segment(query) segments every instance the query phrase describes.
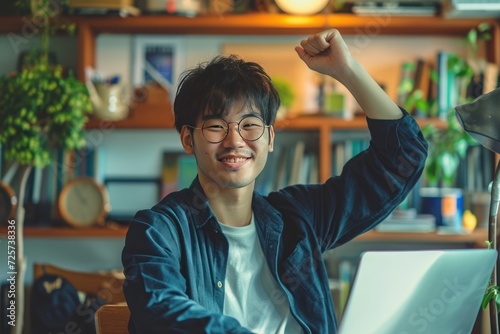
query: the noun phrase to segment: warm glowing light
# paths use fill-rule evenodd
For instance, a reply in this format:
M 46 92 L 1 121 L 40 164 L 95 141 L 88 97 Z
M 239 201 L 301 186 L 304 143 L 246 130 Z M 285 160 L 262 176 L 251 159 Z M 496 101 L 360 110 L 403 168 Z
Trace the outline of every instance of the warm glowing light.
M 280 9 L 289 14 L 298 15 L 308 15 L 315 14 L 319 12 L 328 4 L 328 0 L 275 0 L 275 2 Z

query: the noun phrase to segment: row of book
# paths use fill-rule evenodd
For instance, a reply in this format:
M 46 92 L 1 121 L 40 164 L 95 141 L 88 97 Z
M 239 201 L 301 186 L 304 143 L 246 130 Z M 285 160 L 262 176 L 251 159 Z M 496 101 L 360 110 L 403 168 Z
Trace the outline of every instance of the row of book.
M 329 280 L 330 291 L 333 299 L 336 315 L 338 320 L 341 320 L 347 304 L 347 302 L 351 289 L 359 262 L 359 259 L 354 257 L 340 257 L 338 261 L 334 261 L 337 266 L 335 273 L 331 273 Z M 327 261 L 327 267 L 329 265 Z
M 57 209 L 57 203 L 59 195 L 64 185 L 73 178 L 80 177 L 90 177 L 107 187 L 113 209 L 108 218 L 119 222 L 131 219 L 132 211 L 143 208 L 131 208 L 125 212 L 122 204 L 123 198 L 120 189 L 133 189 L 127 197 L 139 196 L 134 201 L 140 203 L 142 197 L 150 199 L 152 203 L 143 204 L 150 207 L 170 192 L 189 187 L 197 173 L 197 165 L 194 156 L 178 152 L 163 152 L 161 174 L 156 178 L 137 178 L 125 177 L 115 178 L 105 175 L 105 164 L 106 160 L 105 148 L 87 146 L 81 149 L 69 152 L 58 150 L 53 151 L 53 163 L 42 168 L 38 167 L 33 168 L 28 178 L 24 200 L 26 211 L 26 226 L 50 226 L 62 224 Z M 18 188 L 20 173 L 16 172 L 13 179 L 9 183 L 14 187 L 15 193 L 20 193 Z M 5 175 L 10 164 L 3 159 L 0 164 L 0 177 Z M 151 183 L 159 179 L 159 191 L 154 195 L 150 194 L 151 190 L 157 186 Z M 141 193 L 147 190 L 147 194 Z
M 268 157 L 267 163 L 263 171 L 256 180 L 256 185 L 255 189 L 260 193 L 266 195 L 271 191 L 277 190 L 289 185 L 298 184 L 314 184 L 319 182 L 319 175 L 318 156 L 316 151 L 309 149 L 305 140 L 298 140 L 294 142 L 275 147 L 275 151 L 270 153 Z
M 445 119 L 450 108 L 475 98 L 500 86 L 500 74 L 498 64 L 485 63 L 480 66 L 470 66 L 473 75 L 468 77 L 456 72 L 460 66 L 463 71 L 464 66 L 460 65 L 463 60 L 451 52 L 439 51 L 434 60 L 429 60 L 418 58 L 414 61 L 403 62 L 401 66 L 400 84 L 398 90 L 397 103 L 407 108 L 414 116 L 423 117 L 439 117 Z
M 104 174 L 105 164 L 105 153 L 103 148 L 87 147 L 70 153 L 54 151 L 54 163 L 43 168 L 34 168 L 29 178 L 25 200 L 27 208 L 27 224 L 44 224 L 49 223 L 46 219 L 53 220 L 59 217 L 56 209 L 57 198 L 64 184 L 74 177 L 83 176 L 89 176 L 102 183 L 106 183 L 107 179 Z M 256 190 L 263 194 L 279 189 L 292 184 L 313 184 L 319 182 L 318 152 L 316 143 L 310 146 L 307 137 L 277 145 L 274 152 L 269 154 L 268 161 L 264 170 L 256 180 Z M 160 179 L 160 190 L 159 199 L 173 191 L 189 187 L 197 173 L 197 165 L 194 156 L 179 152 L 165 151 L 163 155 Z M 492 178 L 494 159 L 493 155 L 480 146 L 474 146 L 469 149 L 468 154 L 461 166 L 456 186 L 471 190 L 484 191 Z M 347 161 L 368 147 L 369 143 L 369 134 L 367 130 L 360 131 L 336 131 L 332 136 L 332 175 L 339 175 Z M 410 196 L 409 207 L 418 207 L 418 185 Z M 4 161 L 0 166 L 0 175 L 5 174 L 8 164 Z M 18 184 L 15 179 L 11 184 Z
M 172 192 L 180 190 L 189 187 L 196 176 L 198 171 L 197 168 L 197 164 L 194 155 L 187 155 L 182 152 L 172 152 L 168 151 L 163 153 L 161 171 L 161 198 L 162 198 Z
M 337 131 L 333 133 L 332 138 L 332 175 L 339 175 L 342 171 L 344 165 L 352 158 L 368 148 L 370 141 L 370 136 L 368 130 L 360 130 L 358 131 Z
M 456 186 L 460 188 L 467 189 L 468 191 L 483 192 L 487 192 L 490 182 L 494 179 L 495 163 L 495 154 L 491 151 L 480 145 L 476 145 L 468 148 L 466 156 L 461 162 L 458 169 L 457 174 Z
M 317 147 L 317 142 L 310 141 L 308 137 L 284 139 L 284 143 L 276 145 L 274 151 L 269 154 L 266 166 L 263 171 L 256 180 L 256 190 L 262 194 L 266 194 L 272 191 L 278 190 L 289 185 L 300 184 L 316 184 L 320 182 L 319 175 L 319 159 Z M 340 131 L 333 132 L 331 145 L 332 155 L 332 169 L 331 176 L 339 175 L 342 171 L 343 167 L 347 161 L 369 147 L 370 137 L 368 130 Z
M 52 225 L 60 220 L 59 214 L 57 210 L 57 203 L 58 197 L 64 185 L 70 180 L 76 177 L 82 176 L 86 176 L 94 178 L 99 182 L 103 182 L 104 178 L 104 152 L 101 148 L 85 147 L 81 149 L 69 152 L 65 152 L 61 150 L 53 150 L 51 153 L 53 162 L 45 167 L 33 167 L 28 177 L 25 191 L 24 203 L 26 214 L 26 225 Z M 6 160 L 3 155 L 0 146 L 0 176 L 5 177 L 9 170 L 13 171 L 12 177 L 8 182 L 18 196 L 20 191 L 19 187 L 21 175 L 21 168 L 17 168 L 11 169 L 12 163 Z

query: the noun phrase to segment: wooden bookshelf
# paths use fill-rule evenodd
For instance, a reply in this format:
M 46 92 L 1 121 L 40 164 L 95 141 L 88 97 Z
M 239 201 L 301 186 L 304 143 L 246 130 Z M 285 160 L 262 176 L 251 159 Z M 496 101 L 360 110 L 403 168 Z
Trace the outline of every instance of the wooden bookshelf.
M 488 61 L 500 64 L 500 24 L 498 20 L 478 18 L 464 19 L 446 19 L 439 16 L 430 17 L 366 16 L 359 16 L 351 14 L 322 14 L 307 16 L 298 16 L 282 14 L 256 13 L 247 14 L 203 15 L 192 18 L 169 15 L 148 15 L 124 18 L 116 16 L 76 16 L 60 17 L 61 22 L 75 23 L 77 30 L 78 53 L 77 68 L 77 75 L 83 81 L 86 67 L 95 67 L 96 57 L 96 38 L 101 33 L 118 34 L 155 34 L 186 35 L 190 34 L 209 35 L 259 35 L 263 36 L 306 35 L 319 32 L 328 28 L 336 28 L 343 34 L 364 37 L 383 35 L 418 35 L 464 37 L 469 30 L 484 22 L 488 22 L 492 27 L 492 36 L 487 55 Z M 317 116 L 304 116 L 279 120 L 274 124 L 277 131 L 297 130 L 309 130 L 316 131 L 318 135 L 319 177 L 322 182 L 331 175 L 332 168 L 331 135 L 336 130 L 357 130 L 367 128 L 364 118 L 349 120 Z M 87 129 L 111 128 L 124 129 L 173 129 L 173 117 L 167 105 L 136 105 L 130 112 L 130 116 L 125 120 L 114 122 L 104 122 L 93 119 L 88 124 Z M 22 17 L 0 17 L 0 33 L 22 35 L 29 31 L 28 23 L 37 21 L 28 16 Z M 114 231 L 103 231 L 96 229 L 75 232 L 62 229 L 56 230 L 63 235 L 82 234 L 96 235 L 121 233 Z M 446 127 L 444 122 L 439 120 L 418 120 L 421 126 L 431 123 Z M 27 229 L 27 234 L 38 235 L 39 231 Z M 49 236 L 53 231 L 46 229 L 45 233 Z
M 351 14 L 338 14 L 303 16 L 261 13 L 250 13 L 246 14 L 203 15 L 192 18 L 168 15 L 152 15 L 122 18 L 115 16 L 87 16 L 63 17 L 62 19 L 76 24 L 78 33 L 78 46 L 79 52 L 77 73 L 79 78 L 83 80 L 85 67 L 95 67 L 96 37 L 101 33 L 120 34 L 164 34 L 185 35 L 189 34 L 212 35 L 260 35 L 264 36 L 281 35 L 306 35 L 319 32 L 334 26 L 344 35 L 358 35 L 364 38 L 379 35 L 418 35 L 465 36 L 468 31 L 482 22 L 488 21 L 492 26 L 492 40 L 487 57 L 490 62 L 500 63 L 500 32 L 497 21 L 481 19 L 445 19 L 441 17 L 401 17 L 393 16 L 381 17 L 359 16 Z M 350 121 L 316 116 L 282 120 L 276 123 L 276 130 L 311 130 L 318 131 L 319 178 L 323 182 L 331 175 L 331 132 L 337 130 L 359 129 L 366 127 L 364 119 L 357 119 Z M 132 129 L 173 128 L 173 118 L 169 111 L 169 105 L 161 106 L 138 105 L 130 110 L 130 116 L 125 120 L 106 124 L 115 128 Z M 0 30 L 7 31 L 20 26 L 20 20 L 12 17 Z M 88 129 L 95 129 L 103 126 L 102 122 L 91 120 L 88 124 Z

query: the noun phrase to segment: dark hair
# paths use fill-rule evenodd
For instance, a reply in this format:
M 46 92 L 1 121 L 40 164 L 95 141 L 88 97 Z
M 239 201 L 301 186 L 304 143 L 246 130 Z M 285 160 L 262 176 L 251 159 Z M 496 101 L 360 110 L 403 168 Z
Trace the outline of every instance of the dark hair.
M 221 117 L 229 113 L 231 107 L 236 103 L 243 101 L 248 107 L 253 109 L 260 114 L 267 125 L 273 125 L 280 102 L 279 96 L 269 76 L 260 65 L 254 62 L 246 62 L 233 54 L 229 56 L 218 56 L 209 62 L 203 63 L 184 73 L 181 77 L 174 104 L 175 124 L 176 129 L 180 132 L 183 125 L 195 126 L 200 115 L 210 115 Z

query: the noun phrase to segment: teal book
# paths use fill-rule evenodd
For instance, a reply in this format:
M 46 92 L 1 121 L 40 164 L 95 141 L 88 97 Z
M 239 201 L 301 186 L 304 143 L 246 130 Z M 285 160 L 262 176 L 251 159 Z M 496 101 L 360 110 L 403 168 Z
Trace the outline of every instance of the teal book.
M 448 67 L 448 63 L 450 56 L 448 52 L 442 51 L 437 54 L 437 72 L 438 76 L 437 91 L 438 115 L 441 119 L 446 119 L 449 107 L 450 108 L 452 99 L 450 91 L 452 84 L 453 80 L 453 76 Z
M 196 160 L 194 155 L 183 155 L 185 154 L 179 156 L 178 161 L 178 186 L 179 190 L 189 187 L 194 179 L 197 175 L 198 171 Z

